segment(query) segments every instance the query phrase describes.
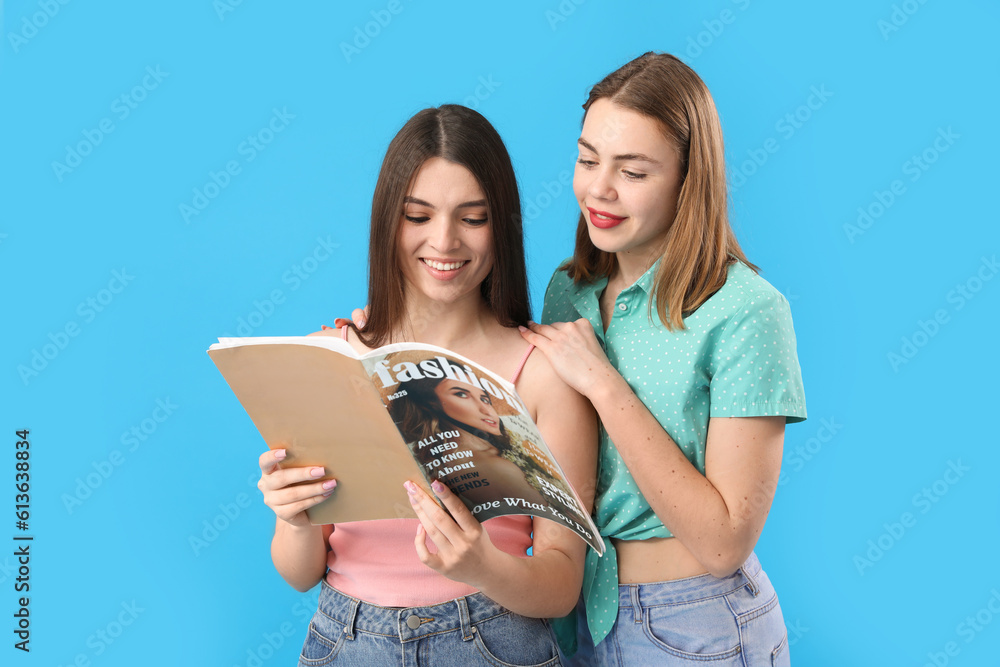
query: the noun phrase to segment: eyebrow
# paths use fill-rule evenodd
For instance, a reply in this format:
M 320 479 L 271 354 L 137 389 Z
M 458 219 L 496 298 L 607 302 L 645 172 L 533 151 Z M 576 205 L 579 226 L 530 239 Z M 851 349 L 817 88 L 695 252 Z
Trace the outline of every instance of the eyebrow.
M 629 153 L 611 156 L 613 161 L 644 161 L 659 166 L 661 165 L 660 161 L 654 159 L 642 153 Z M 588 150 L 596 154 L 600 153 L 588 142 L 582 138 L 578 139 L 578 144 Z
M 404 204 L 407 203 L 419 205 L 434 209 L 436 208 L 434 205 L 421 199 L 409 196 L 404 196 Z M 462 203 L 456 206 L 456 208 L 486 207 L 486 199 L 481 199 L 479 200 L 471 201 Z
M 450 391 L 460 390 L 466 393 L 473 394 L 474 393 L 463 387 L 457 385 L 453 385 L 448 388 L 449 392 Z M 489 394 L 484 390 L 480 389 L 481 394 L 480 398 L 485 397 L 489 400 L 492 405 L 492 400 Z

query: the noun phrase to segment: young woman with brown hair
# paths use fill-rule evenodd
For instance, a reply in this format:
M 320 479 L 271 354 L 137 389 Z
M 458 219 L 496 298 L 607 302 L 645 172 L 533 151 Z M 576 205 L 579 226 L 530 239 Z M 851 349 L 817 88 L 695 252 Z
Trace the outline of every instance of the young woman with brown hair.
M 602 424 L 595 520 L 609 550 L 602 559 L 587 555 L 582 604 L 587 622 L 579 635 L 594 644 L 599 665 L 788 665 L 785 630 L 777 598 L 753 551 L 766 519 L 778 481 L 785 424 L 805 419 L 805 402 L 788 302 L 747 261 L 728 223 L 726 174 L 721 129 L 714 103 L 704 83 L 689 67 L 671 55 L 647 53 L 612 73 L 592 88 L 586 104 L 573 189 L 581 209 L 574 256 L 555 273 L 546 292 L 543 324 L 522 328 L 522 336 L 543 351 L 562 379 L 593 402 Z
M 260 456 L 263 499 L 278 515 L 271 553 L 278 572 L 295 588 L 306 591 L 321 582 L 323 588 L 299 664 L 304 665 L 347 664 L 351 665 L 472 664 L 556 665 L 559 661 L 545 617 L 567 613 L 579 595 L 586 546 L 576 535 L 544 518 L 501 517 L 482 524 L 439 482 L 431 485 L 451 516 L 411 482 L 406 483 L 416 518 L 311 526 L 303 511 L 328 496 L 336 482 L 311 481 L 324 474 L 323 468 L 280 468 L 285 452 L 277 449 Z M 560 380 L 544 356 L 531 353 L 515 327 L 526 323 L 529 312 L 517 185 L 507 151 L 493 127 L 479 114 L 464 107 L 449 105 L 416 113 L 392 140 L 381 168 L 373 199 L 369 256 L 369 317 L 366 329 L 317 332 L 344 336 L 360 352 L 389 342 L 412 341 L 447 347 L 516 382 L 519 393 L 556 456 L 590 507 L 596 458 L 596 424 L 593 411 L 583 398 Z

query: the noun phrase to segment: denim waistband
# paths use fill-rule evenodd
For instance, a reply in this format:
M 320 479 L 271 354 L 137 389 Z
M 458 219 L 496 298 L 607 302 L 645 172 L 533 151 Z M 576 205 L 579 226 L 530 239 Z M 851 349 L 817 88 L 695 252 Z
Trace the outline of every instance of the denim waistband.
M 674 604 L 699 600 L 728 594 L 742 587 L 746 586 L 752 595 L 756 596 L 760 590 L 759 580 L 762 569 L 756 556 L 753 552 L 743 565 L 733 574 L 724 578 L 717 578 L 710 574 L 705 574 L 692 577 L 662 582 L 652 582 L 648 584 L 623 584 L 619 586 L 619 603 L 621 608 L 635 606 L 640 603 L 645 606 Z
M 353 640 L 355 632 L 361 632 L 398 638 L 402 642 L 413 641 L 427 636 L 461 629 L 463 640 L 472 639 L 476 630 L 473 626 L 488 619 L 511 612 L 481 593 L 477 593 L 434 605 L 406 608 L 394 608 L 378 606 L 343 594 L 322 580 L 322 590 L 319 600 L 319 612 L 344 626 L 344 633 Z

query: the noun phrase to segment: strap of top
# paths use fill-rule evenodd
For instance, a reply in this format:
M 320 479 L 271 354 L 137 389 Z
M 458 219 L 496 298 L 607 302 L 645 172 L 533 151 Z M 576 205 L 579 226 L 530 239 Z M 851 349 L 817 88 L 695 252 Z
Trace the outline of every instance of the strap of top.
M 516 382 L 520 374 L 530 355 L 535 348 L 534 344 L 529 344 L 529 345 L 510 381 L 513 386 Z

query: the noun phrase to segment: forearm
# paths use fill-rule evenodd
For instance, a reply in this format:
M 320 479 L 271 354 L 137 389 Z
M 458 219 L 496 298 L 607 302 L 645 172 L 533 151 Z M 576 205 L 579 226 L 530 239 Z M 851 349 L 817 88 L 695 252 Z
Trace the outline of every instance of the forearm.
M 272 560 L 277 570 L 284 580 L 297 590 L 304 592 L 315 586 L 322 578 L 326 572 L 327 548 L 322 526 L 293 526 L 278 518 L 271 546 Z
M 491 599 L 514 612 L 529 617 L 547 618 L 563 616 L 573 609 L 579 597 L 582 581 L 583 553 L 578 558 L 558 549 L 547 549 L 525 558 L 497 551 L 482 570 L 482 577 L 469 582 Z
M 654 513 L 708 571 L 717 576 L 726 576 L 739 567 L 752 550 L 760 533 L 762 522 L 753 520 L 754 514 L 746 504 L 728 503 L 713 483 L 697 470 L 620 375 L 610 367 L 606 374 L 593 384 L 588 394 L 606 430 Z M 773 488 L 765 496 L 769 507 Z

